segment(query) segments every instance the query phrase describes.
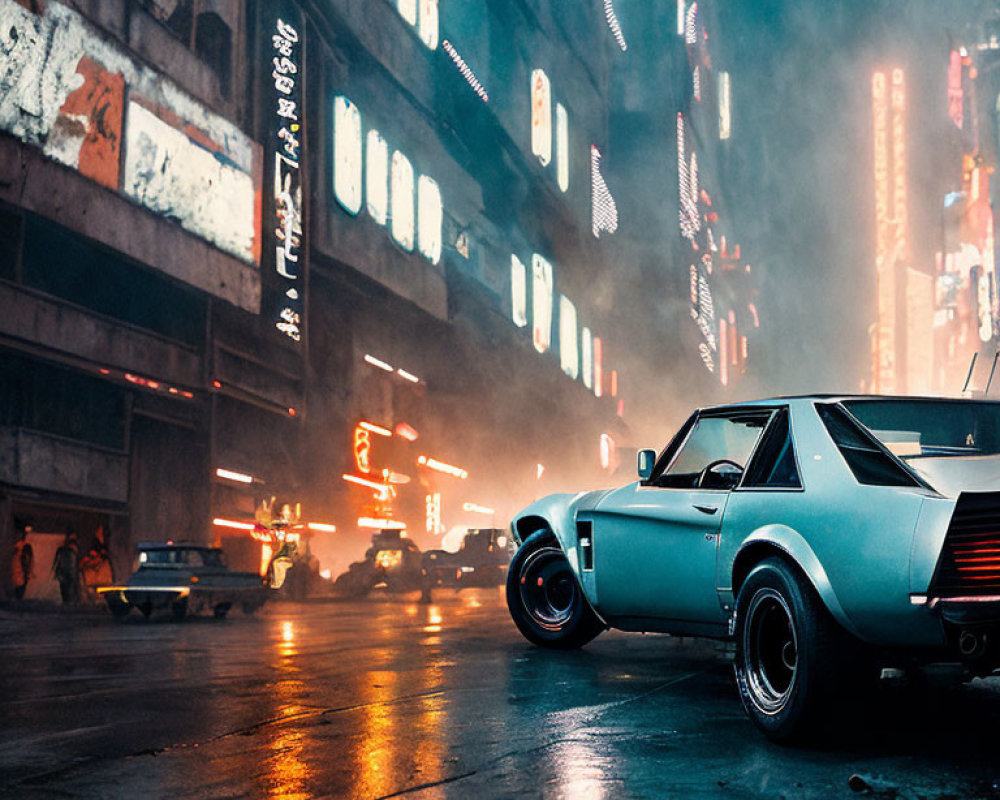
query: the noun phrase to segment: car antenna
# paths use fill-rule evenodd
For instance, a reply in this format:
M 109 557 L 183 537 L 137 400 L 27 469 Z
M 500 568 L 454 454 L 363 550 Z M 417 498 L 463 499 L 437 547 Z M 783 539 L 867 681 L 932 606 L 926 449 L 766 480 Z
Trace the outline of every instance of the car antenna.
M 983 396 L 984 400 L 988 397 L 988 393 L 993 379 L 997 364 L 997 361 L 1000 356 L 1000 351 L 997 351 L 994 356 L 994 358 L 989 377 Z
M 974 352 L 971 361 L 969 369 L 965 383 L 962 390 L 962 394 L 964 394 L 968 388 L 974 369 L 978 354 L 978 352 Z

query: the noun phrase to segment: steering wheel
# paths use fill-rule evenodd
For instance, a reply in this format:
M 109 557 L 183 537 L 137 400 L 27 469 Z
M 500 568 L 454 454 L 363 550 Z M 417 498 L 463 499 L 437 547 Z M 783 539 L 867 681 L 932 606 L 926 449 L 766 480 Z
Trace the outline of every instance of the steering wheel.
M 708 464 L 700 473 L 696 484 L 696 488 L 703 488 L 707 477 L 711 474 L 717 474 L 720 476 L 727 474 L 734 474 L 729 470 L 719 473 L 715 473 L 716 468 L 724 465 L 734 468 L 736 473 L 742 474 L 744 468 L 735 461 L 728 459 L 718 459 Z M 737 480 L 733 483 L 733 487 L 738 481 L 738 475 Z

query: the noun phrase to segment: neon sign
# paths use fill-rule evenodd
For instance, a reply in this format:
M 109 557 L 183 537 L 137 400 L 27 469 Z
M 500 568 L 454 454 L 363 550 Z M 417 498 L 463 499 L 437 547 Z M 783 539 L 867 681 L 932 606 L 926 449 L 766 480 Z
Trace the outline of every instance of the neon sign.
M 275 263 L 274 267 L 281 296 L 276 309 L 275 328 L 294 342 L 301 342 L 303 305 L 299 282 L 301 269 L 299 264 L 300 254 L 305 250 L 303 238 L 302 159 L 302 95 L 301 82 L 297 80 L 301 61 L 301 45 L 299 31 L 281 17 L 276 17 L 271 32 L 272 69 L 270 73 L 273 109 L 270 148 L 273 152 L 273 196 L 274 212 L 273 227 Z

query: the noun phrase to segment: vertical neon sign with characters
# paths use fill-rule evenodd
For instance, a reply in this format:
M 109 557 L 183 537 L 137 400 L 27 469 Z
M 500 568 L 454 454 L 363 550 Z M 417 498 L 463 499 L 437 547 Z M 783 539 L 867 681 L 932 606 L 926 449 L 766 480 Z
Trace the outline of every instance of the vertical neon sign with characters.
M 298 14 L 285 4 L 276 4 L 278 8 L 268 27 L 266 73 L 269 99 L 267 124 L 268 132 L 268 154 L 272 170 L 273 214 L 271 223 L 277 296 L 272 313 L 274 326 L 282 334 L 295 342 L 300 342 L 303 334 L 304 252 L 303 149 L 302 32 Z

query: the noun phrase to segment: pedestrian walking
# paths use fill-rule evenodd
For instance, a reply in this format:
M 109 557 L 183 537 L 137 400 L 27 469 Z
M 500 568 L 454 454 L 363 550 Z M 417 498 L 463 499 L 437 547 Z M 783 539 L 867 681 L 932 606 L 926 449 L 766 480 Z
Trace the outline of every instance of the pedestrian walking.
M 17 541 L 15 542 L 12 560 L 12 581 L 15 600 L 23 600 L 29 580 L 34 577 L 34 557 L 32 545 L 27 541 L 28 534 L 31 530 L 30 526 L 24 526 L 19 528 Z
M 52 566 L 52 574 L 59 583 L 63 605 L 75 604 L 78 598 L 79 590 L 79 554 L 76 534 L 72 530 L 67 533 L 63 543 L 56 552 Z

